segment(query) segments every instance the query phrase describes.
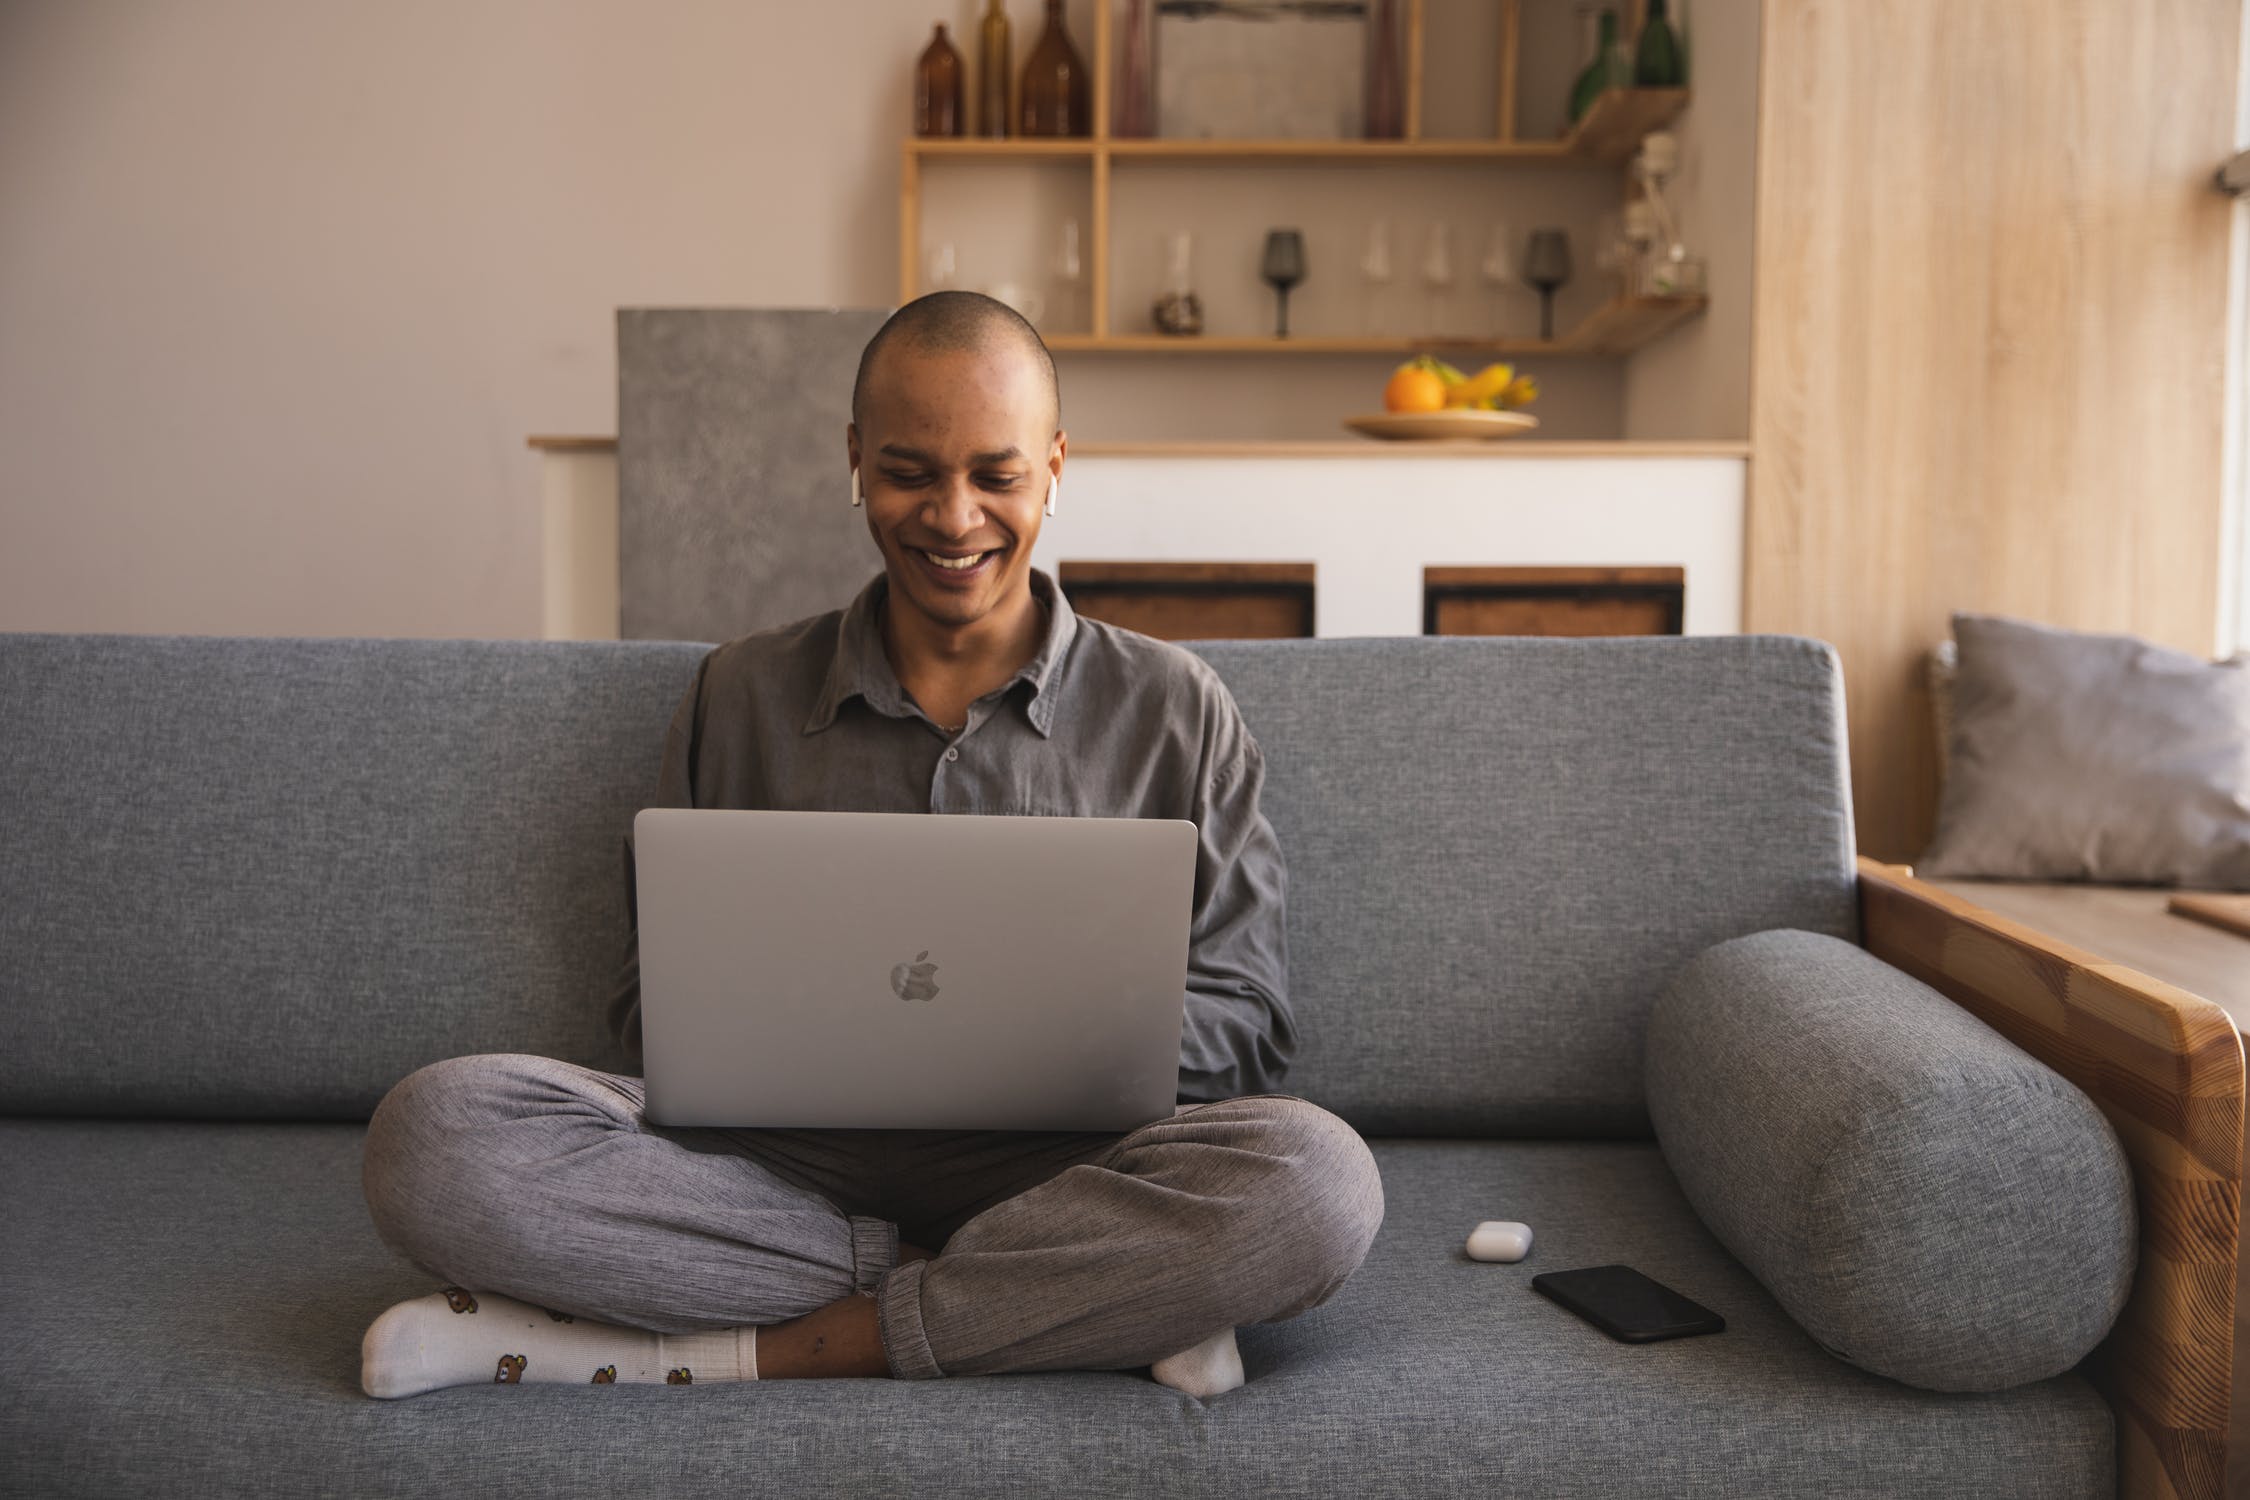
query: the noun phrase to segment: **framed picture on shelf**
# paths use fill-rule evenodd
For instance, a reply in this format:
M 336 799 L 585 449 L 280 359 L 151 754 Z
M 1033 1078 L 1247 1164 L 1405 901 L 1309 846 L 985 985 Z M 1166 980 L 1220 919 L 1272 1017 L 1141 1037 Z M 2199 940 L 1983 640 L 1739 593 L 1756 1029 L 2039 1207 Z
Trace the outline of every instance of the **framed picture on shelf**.
M 1158 0 L 1156 7 L 1156 119 L 1160 137 L 1195 139 L 1358 139 L 1364 132 L 1364 77 L 1373 0 Z

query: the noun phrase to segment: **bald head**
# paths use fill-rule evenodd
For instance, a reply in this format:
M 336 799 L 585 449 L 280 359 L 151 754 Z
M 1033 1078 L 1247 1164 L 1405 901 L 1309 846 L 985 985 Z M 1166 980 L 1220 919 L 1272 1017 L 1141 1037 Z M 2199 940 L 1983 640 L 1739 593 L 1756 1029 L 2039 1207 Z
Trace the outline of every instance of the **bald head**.
M 1019 349 L 1032 360 L 1049 399 L 1052 428 L 1060 429 L 1059 384 L 1050 352 L 1032 325 L 1006 304 L 978 292 L 951 290 L 928 294 L 900 307 L 882 325 L 863 350 L 853 388 L 851 410 L 853 422 L 864 430 L 869 383 L 886 349 L 909 348 L 919 352 L 980 352 L 998 349 Z

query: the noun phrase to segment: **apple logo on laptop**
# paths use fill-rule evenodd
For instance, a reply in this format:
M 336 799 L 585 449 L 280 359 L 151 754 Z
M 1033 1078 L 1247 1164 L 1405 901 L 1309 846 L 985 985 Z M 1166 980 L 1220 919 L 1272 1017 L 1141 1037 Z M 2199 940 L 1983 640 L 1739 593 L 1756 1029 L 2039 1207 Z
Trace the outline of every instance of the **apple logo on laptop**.
M 934 980 L 937 964 L 928 961 L 928 949 L 916 954 L 916 962 L 896 964 L 891 970 L 890 981 L 892 989 L 903 1000 L 930 1000 L 940 991 Z

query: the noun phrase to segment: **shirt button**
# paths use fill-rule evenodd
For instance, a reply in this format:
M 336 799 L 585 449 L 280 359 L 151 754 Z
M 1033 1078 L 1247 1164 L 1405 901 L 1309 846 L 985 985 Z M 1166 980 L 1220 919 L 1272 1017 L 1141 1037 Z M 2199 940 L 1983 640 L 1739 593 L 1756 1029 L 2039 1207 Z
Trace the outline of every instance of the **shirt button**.
M 958 747 L 953 747 L 949 746 L 945 752 L 944 758 L 948 761 L 957 761 L 959 757 L 959 752 Z

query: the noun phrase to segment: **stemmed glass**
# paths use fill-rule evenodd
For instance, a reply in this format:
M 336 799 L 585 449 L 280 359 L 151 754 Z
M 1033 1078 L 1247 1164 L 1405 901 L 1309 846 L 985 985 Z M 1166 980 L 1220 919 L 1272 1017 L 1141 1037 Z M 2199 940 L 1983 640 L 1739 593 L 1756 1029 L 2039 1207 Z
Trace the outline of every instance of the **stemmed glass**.
M 1523 280 L 1541 294 L 1541 339 L 1553 339 L 1553 293 L 1570 280 L 1571 260 L 1567 234 L 1559 229 L 1543 229 L 1532 232 L 1524 259 Z
M 1421 278 L 1430 290 L 1426 335 L 1433 336 L 1444 332 L 1443 297 L 1454 281 L 1449 227 L 1443 220 L 1432 224 L 1427 250 L 1421 270 Z
M 1301 232 L 1295 229 L 1277 229 L 1268 232 L 1261 267 L 1262 280 L 1275 288 L 1277 295 L 1277 338 L 1287 338 L 1287 297 L 1290 289 L 1306 278 L 1304 243 Z
M 1370 287 L 1366 311 L 1366 331 L 1373 334 L 1386 332 L 1383 302 L 1394 275 L 1389 220 L 1378 218 L 1370 222 L 1367 243 L 1360 264 L 1361 275 Z
M 1489 234 L 1485 254 L 1478 267 L 1480 278 L 1493 290 L 1493 332 L 1496 338 L 1502 334 L 1505 317 L 1505 293 L 1516 278 L 1510 241 L 1512 237 L 1508 224 L 1502 222 L 1493 225 Z
M 928 289 L 932 291 L 952 289 L 957 284 L 957 260 L 955 247 L 951 240 L 939 243 L 929 250 L 926 261 L 925 278 Z
M 1089 326 L 1090 320 L 1079 317 L 1079 302 L 1085 274 L 1081 252 L 1079 224 L 1075 216 L 1064 219 L 1053 269 L 1055 279 L 1062 288 L 1061 300 L 1064 327 L 1079 328 Z

